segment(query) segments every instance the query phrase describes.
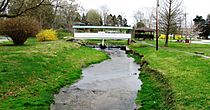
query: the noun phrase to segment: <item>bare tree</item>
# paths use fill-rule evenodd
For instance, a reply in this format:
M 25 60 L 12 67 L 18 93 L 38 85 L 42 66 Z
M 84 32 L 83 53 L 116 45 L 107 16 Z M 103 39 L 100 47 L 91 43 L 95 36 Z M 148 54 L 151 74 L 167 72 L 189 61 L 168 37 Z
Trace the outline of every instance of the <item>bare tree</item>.
M 20 16 L 25 13 L 29 11 L 30 10 L 32 10 L 41 6 L 42 5 L 51 5 L 47 3 L 44 2 L 47 0 L 29 0 L 31 1 L 27 0 L 0 0 L 0 17 L 12 18 L 15 17 Z M 8 13 L 9 9 L 10 8 L 15 8 L 15 11 L 12 13 Z M 26 4 L 30 2 L 32 4 Z
M 55 28 L 59 28 L 61 27 L 71 30 L 73 24 L 76 19 L 77 22 L 80 18 L 77 17 L 81 15 L 78 14 L 79 7 L 80 7 L 78 3 L 74 0 L 53 0 L 52 3 L 54 7 L 54 12 L 53 27 Z
M 41 5 L 41 6 L 35 9 L 29 11 L 23 14 L 23 16 L 27 16 L 31 18 L 36 19 L 38 21 L 39 21 L 41 27 L 44 28 L 51 28 L 52 26 L 53 21 L 54 17 L 54 6 L 52 5 Z M 45 3 L 51 4 L 51 1 L 50 0 L 46 0 Z
M 139 10 L 137 10 L 134 14 L 134 19 L 136 20 L 136 24 L 137 23 L 143 20 L 144 18 L 144 13 Z
M 152 24 L 154 23 L 156 19 L 155 14 L 156 10 L 155 12 L 155 8 L 151 7 L 145 7 L 140 10 L 144 13 L 144 20 L 143 20 L 146 27 L 153 28 L 154 28 L 155 25 Z
M 80 6 L 79 5 L 76 1 L 77 0 L 0 0 L 0 19 L 1 17 L 8 18 L 12 18 L 20 16 L 27 16 L 32 17 L 36 19 L 41 23 L 39 24 L 47 28 L 52 28 L 50 27 L 56 28 L 60 28 L 62 27 L 70 30 L 75 20 L 78 21 L 80 20 L 80 16 L 78 12 Z
M 105 5 L 104 5 L 100 7 L 100 11 L 103 23 L 103 25 L 106 25 L 107 23 L 107 17 L 109 12 L 109 8 Z
M 180 17 L 179 16 L 183 14 L 181 14 L 182 12 L 182 7 L 181 9 L 182 2 L 178 0 L 164 0 L 160 10 L 160 26 L 161 30 L 166 36 L 165 46 L 167 47 L 168 45 L 169 34 L 174 34 L 177 27 L 177 22 L 178 22 Z
M 136 26 L 138 23 L 138 25 L 143 23 L 146 27 L 153 28 L 154 26 L 153 27 L 153 23 L 155 20 L 155 8 L 147 7 L 143 7 L 145 8 L 142 8 L 134 13 L 134 18 L 136 22 Z

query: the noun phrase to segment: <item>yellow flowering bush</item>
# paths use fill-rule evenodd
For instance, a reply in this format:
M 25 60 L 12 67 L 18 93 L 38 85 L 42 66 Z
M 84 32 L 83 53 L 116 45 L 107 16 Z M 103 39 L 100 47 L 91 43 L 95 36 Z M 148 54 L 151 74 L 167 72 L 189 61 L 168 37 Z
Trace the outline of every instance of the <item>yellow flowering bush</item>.
M 55 30 L 51 29 L 45 29 L 47 30 L 43 30 L 36 35 L 36 38 L 39 39 L 37 40 L 41 42 L 48 41 L 53 41 L 58 40 L 57 36 L 57 32 Z
M 182 36 L 180 35 L 175 35 L 175 40 L 181 40 L 182 38 Z
M 180 35 L 175 35 L 175 40 L 180 40 L 184 37 Z M 161 34 L 159 38 L 162 39 L 166 39 L 166 35 L 162 34 Z M 171 40 L 173 40 L 173 36 L 171 36 L 171 38 L 169 34 L 169 38 Z
M 166 39 L 166 35 L 162 34 L 158 37 L 161 39 Z

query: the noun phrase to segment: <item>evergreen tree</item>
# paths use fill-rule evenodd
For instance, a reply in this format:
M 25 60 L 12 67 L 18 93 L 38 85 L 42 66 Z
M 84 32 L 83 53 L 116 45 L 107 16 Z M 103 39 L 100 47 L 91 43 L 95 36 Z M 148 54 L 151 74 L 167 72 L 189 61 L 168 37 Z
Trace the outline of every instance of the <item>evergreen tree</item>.
M 118 24 L 118 22 L 116 17 L 115 14 L 112 18 L 113 22 L 112 26 L 117 26 Z
M 88 24 L 87 21 L 86 15 L 83 13 L 81 20 L 81 22 L 85 24 L 86 26 Z
M 111 14 L 107 16 L 107 24 L 105 25 L 112 26 L 113 24 L 113 18 L 112 14 Z
M 118 15 L 117 20 L 117 25 L 119 26 L 123 26 L 122 21 L 123 20 L 121 15 Z

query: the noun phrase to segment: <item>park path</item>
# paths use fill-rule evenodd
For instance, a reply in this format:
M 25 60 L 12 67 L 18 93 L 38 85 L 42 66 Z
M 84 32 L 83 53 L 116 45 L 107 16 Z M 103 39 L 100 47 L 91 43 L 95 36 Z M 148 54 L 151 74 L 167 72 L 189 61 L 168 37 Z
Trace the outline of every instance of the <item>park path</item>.
M 124 51 L 117 49 L 109 49 L 105 51 L 110 55 L 111 59 L 105 61 L 101 63 L 92 65 L 82 71 L 83 73 L 83 78 L 77 83 L 69 87 L 61 89 L 60 93 L 56 95 L 54 101 L 56 102 L 51 106 L 51 110 L 134 110 L 136 106 L 135 105 L 135 100 L 139 89 L 142 82 L 138 79 L 139 70 L 140 66 L 136 64 L 132 58 L 128 58 Z

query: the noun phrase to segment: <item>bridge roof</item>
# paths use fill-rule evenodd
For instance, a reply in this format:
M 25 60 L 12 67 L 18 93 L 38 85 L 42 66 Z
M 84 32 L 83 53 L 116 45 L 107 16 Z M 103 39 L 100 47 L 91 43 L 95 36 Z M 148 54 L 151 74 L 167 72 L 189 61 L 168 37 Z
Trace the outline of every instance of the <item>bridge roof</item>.
M 134 28 L 130 27 L 121 27 L 107 26 L 73 26 L 74 29 L 124 29 L 131 30 Z
M 147 27 L 143 28 L 139 28 L 135 29 L 135 31 L 144 32 L 154 32 L 155 30 L 156 29 L 145 28 Z

